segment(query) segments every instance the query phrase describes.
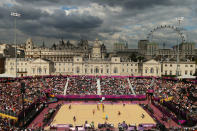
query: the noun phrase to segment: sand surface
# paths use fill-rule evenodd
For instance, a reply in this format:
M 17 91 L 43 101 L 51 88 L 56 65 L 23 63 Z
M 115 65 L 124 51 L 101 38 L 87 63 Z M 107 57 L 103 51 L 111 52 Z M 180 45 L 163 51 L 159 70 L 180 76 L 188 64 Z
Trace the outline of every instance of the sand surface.
M 69 109 L 69 105 L 71 104 L 66 104 L 62 106 L 56 115 L 54 119 L 51 124 L 67 124 L 80 125 L 84 125 L 85 121 L 87 120 L 89 124 L 93 121 L 96 128 L 99 122 L 100 123 L 105 123 L 105 122 L 109 123 L 113 123 L 115 127 L 119 127 L 118 126 L 119 121 L 121 124 L 124 120 L 127 124 L 135 124 L 137 125 L 143 123 L 148 123 L 155 124 L 155 122 L 148 114 L 145 110 L 138 105 L 136 104 L 127 104 L 124 106 L 121 104 L 105 104 L 104 107 L 104 111 L 103 113 L 102 106 L 103 105 L 99 105 L 99 111 L 97 108 L 97 104 L 73 104 L 72 102 L 71 107 L 71 109 Z M 76 117 L 76 121 L 74 122 L 73 118 L 74 116 Z M 142 113 L 143 113 L 145 117 L 143 119 L 142 117 Z M 121 114 L 119 116 L 118 114 L 119 110 Z M 108 116 L 108 120 L 106 120 L 106 115 Z M 95 113 L 93 115 L 93 111 L 94 109 Z

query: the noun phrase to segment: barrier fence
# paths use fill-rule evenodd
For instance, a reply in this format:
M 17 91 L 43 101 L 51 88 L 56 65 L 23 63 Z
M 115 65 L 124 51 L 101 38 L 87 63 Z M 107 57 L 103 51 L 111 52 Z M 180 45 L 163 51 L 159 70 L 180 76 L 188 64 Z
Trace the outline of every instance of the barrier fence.
M 101 100 L 103 98 L 106 100 L 145 100 L 146 98 L 146 96 L 144 95 L 56 95 L 55 97 L 62 100 L 62 99 L 65 100 L 72 100 L 70 99 L 74 100 L 76 99 L 79 100 Z

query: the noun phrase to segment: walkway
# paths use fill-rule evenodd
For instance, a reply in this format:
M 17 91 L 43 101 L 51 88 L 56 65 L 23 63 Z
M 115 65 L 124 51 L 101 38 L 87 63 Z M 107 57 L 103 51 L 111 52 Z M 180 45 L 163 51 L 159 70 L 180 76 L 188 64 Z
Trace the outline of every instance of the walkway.
M 68 85 L 69 79 L 69 77 L 67 77 L 67 81 L 64 88 L 64 95 L 66 95 Z
M 127 80 L 129 84 L 129 86 L 131 90 L 133 95 L 137 95 L 136 94 L 130 82 L 129 78 L 127 78 Z
M 52 103 L 48 105 L 49 106 L 44 109 L 43 110 L 37 117 L 36 115 L 36 117 L 31 123 L 28 127 L 28 128 L 33 129 L 39 126 L 39 123 L 42 127 L 44 123 L 43 124 L 44 114 L 48 113 L 49 108 L 55 108 L 57 105 L 58 104 L 62 103 L 60 102 L 57 103 Z
M 167 122 L 168 121 L 164 121 L 162 120 L 163 114 L 161 111 L 152 104 L 150 102 L 146 101 L 148 105 L 149 105 L 152 110 L 153 108 L 154 114 L 154 115 L 161 123 L 165 125 L 166 128 L 173 127 L 182 127 L 176 123 L 176 122 L 171 119 L 171 120 Z M 167 117 L 166 115 L 165 117 Z

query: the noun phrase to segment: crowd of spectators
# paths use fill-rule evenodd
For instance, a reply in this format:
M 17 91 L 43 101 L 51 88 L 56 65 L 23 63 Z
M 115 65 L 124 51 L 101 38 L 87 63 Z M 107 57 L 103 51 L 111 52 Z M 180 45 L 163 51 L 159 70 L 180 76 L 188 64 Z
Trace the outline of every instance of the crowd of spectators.
M 197 96 L 197 87 L 194 83 L 188 82 L 179 81 L 170 79 L 152 78 L 129 78 L 131 86 L 130 88 L 128 81 L 128 78 L 108 77 L 101 77 L 79 76 L 49 76 L 45 77 L 31 77 L 16 79 L 8 79 L 0 78 L 0 112 L 3 113 L 8 114 L 12 116 L 18 116 L 22 109 L 22 104 L 21 83 L 24 82 L 25 84 L 25 101 L 24 105 L 26 109 L 29 106 L 39 98 L 45 97 L 45 91 L 49 91 L 51 93 L 55 95 L 60 94 L 64 94 L 65 86 L 68 79 L 68 86 L 66 92 L 67 95 L 95 95 L 98 93 L 98 89 L 97 80 L 100 79 L 100 86 L 102 95 L 132 95 L 131 87 L 137 95 L 145 95 L 148 90 L 154 90 L 153 95 L 155 97 L 162 99 L 162 100 L 170 98 L 169 102 L 176 106 L 176 108 L 185 112 L 196 118 L 197 106 L 196 98 Z M 0 119 L 0 125 L 8 126 L 8 119 Z
M 69 95 L 96 95 L 97 93 L 97 79 L 96 77 L 80 76 L 77 76 L 73 77 L 69 77 L 69 80 L 66 94 Z
M 45 95 L 44 91 L 49 90 L 53 93 L 55 94 L 62 93 L 62 92 L 64 88 L 66 79 L 60 76 L 56 76 L 58 77 L 31 77 L 16 79 L 7 79 L 1 78 L 0 83 L 0 113 L 1 113 L 16 117 L 19 115 L 23 108 L 22 103 L 21 83 L 25 83 L 24 103 L 24 107 L 25 109 L 27 108 L 33 103 L 39 99 L 37 98 L 41 98 L 45 97 Z M 7 123 L 8 119 L 1 119 L 0 122 L 0 124 L 6 125 L 3 127 L 7 127 L 7 125 L 2 123 Z
M 137 96 L 138 95 L 140 94 L 145 95 L 147 91 L 147 89 L 151 89 L 152 86 L 155 86 L 155 84 L 152 79 L 146 78 L 137 78 L 133 77 L 135 78 L 130 78 L 130 82 L 132 87 L 134 90 Z
M 21 84 L 22 82 L 25 83 L 25 88 L 24 101 L 25 109 L 39 98 L 45 96 L 44 90 L 49 90 L 54 94 L 58 94 L 63 92 L 66 80 L 65 78 L 61 77 L 54 77 L 44 78 L 40 77 L 36 78 L 37 77 L 34 78 L 18 79 L 14 81 L 5 81 L 2 83 L 0 83 L 0 111 L 3 112 L 4 112 L 13 116 L 17 116 L 20 112 L 22 109 L 22 103 Z
M 131 95 L 132 93 L 128 83 L 127 78 L 120 78 L 110 77 L 106 77 L 104 78 L 100 78 L 101 94 L 104 95 Z
M 161 103 L 162 101 L 166 101 L 172 105 L 176 107 L 176 109 L 184 112 L 194 117 L 192 118 L 197 118 L 197 109 L 196 111 L 197 104 L 196 100 L 197 96 L 197 88 L 196 84 L 189 82 L 178 80 L 166 79 L 146 78 L 130 78 L 130 80 L 132 87 L 137 95 L 141 94 L 145 95 L 148 91 L 149 90 L 154 90 L 153 96 L 161 99 Z M 176 114 L 172 112 L 171 111 L 172 116 L 176 116 Z

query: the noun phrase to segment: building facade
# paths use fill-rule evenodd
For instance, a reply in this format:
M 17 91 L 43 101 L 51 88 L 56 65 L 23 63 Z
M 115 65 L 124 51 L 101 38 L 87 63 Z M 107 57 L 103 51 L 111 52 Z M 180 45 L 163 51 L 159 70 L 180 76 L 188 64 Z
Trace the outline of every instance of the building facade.
M 178 65 L 176 61 L 165 61 L 165 63 L 164 61 L 162 65 L 163 69 L 163 75 L 168 76 L 176 76 L 178 70 L 179 77 L 180 76 L 190 76 L 194 75 L 195 72 L 197 67 L 196 66 L 195 62 L 187 61 L 189 62 L 179 62 Z
M 45 75 L 52 75 L 52 74 L 54 71 L 54 64 L 50 61 L 39 58 L 35 59 L 29 58 L 17 58 L 17 60 L 16 62 L 16 58 L 6 58 L 5 63 L 5 73 L 10 75 L 19 77 L 24 76 L 28 76 Z M 17 63 L 17 66 L 16 64 Z
M 133 76 L 157 76 L 159 77 L 163 75 L 172 75 L 176 74 L 176 62 L 167 62 L 169 61 L 160 62 L 152 59 L 144 62 L 140 61 L 135 62 L 130 59 L 123 59 L 117 56 L 107 57 L 103 49 L 103 44 L 98 40 L 96 40 L 90 51 L 87 56 L 83 54 L 79 55 L 74 54 L 73 56 L 69 55 L 65 55 L 64 53 L 68 53 L 56 49 L 56 56 L 53 56 L 52 60 L 46 59 L 47 56 L 54 55 L 55 51 L 51 51 L 52 54 L 47 54 L 48 52 L 41 51 L 40 58 L 38 54 L 30 58 L 17 58 L 17 62 L 15 58 L 6 58 L 5 67 L 6 74 L 15 75 L 17 71 L 17 76 L 23 76 L 46 75 L 60 75 L 58 74 L 67 75 L 102 75 Z M 179 69 L 181 70 L 180 75 L 186 75 L 188 74 L 193 75 L 196 69 L 196 66 L 194 62 L 180 62 L 179 65 L 180 65 Z M 32 42 L 30 40 L 26 42 L 27 50 L 34 47 L 31 45 L 27 45 Z M 41 53 L 46 53 L 45 56 Z M 16 61 L 17 63 L 17 70 L 16 68 Z M 70 56 L 69 58 L 66 56 Z M 33 52 L 28 52 L 31 53 Z

